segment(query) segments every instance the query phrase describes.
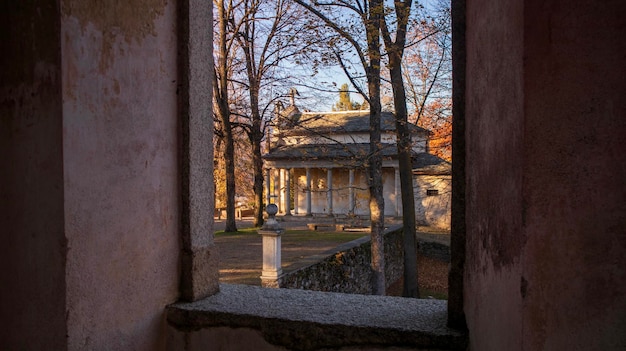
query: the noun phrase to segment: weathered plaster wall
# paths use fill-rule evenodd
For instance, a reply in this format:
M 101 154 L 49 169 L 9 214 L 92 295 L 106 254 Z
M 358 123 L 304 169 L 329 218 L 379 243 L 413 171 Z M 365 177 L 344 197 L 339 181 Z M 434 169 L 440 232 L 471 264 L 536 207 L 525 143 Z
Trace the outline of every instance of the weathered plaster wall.
M 414 192 L 416 217 L 417 224 L 431 226 L 449 230 L 451 218 L 450 210 L 451 206 L 451 176 L 441 175 L 413 175 Z M 429 196 L 427 195 L 428 190 L 437 190 L 439 195 Z
M 367 179 L 367 170 L 355 170 L 353 187 L 354 185 L 354 194 L 355 198 L 354 215 L 369 216 L 369 189 Z
M 518 350 L 522 344 L 522 303 L 520 294 L 522 245 L 524 241 L 522 227 L 523 200 L 522 195 L 522 173 L 524 104 L 523 77 L 523 0 L 499 2 L 477 0 L 467 2 L 467 14 L 466 151 L 467 176 L 466 181 L 466 195 L 467 241 L 465 271 L 465 309 L 468 327 L 471 333 L 470 346 L 471 350 Z
M 0 126 L 0 239 L 0 318 L 3 322 L 0 331 L 0 347 L 4 350 L 60 350 L 66 348 L 65 305 L 65 261 L 66 243 L 64 235 L 62 121 L 60 30 L 59 16 L 55 1 L 36 0 L 27 2 L 9 1 L 4 3 L 0 12 L 0 53 Z
M 499 2 L 467 1 L 466 155 L 467 159 L 467 243 L 465 273 L 465 308 L 472 350 L 617 350 L 626 346 L 626 275 L 623 260 L 626 255 L 626 156 L 622 151 L 626 134 L 625 66 L 626 42 L 615 39 L 626 37 L 625 4 L 621 2 L 551 1 Z
M 108 1 L 68 1 L 61 2 L 61 37 L 63 64 L 63 139 L 66 228 L 69 250 L 67 258 L 67 318 L 69 350 L 116 349 L 155 350 L 165 348 L 163 308 L 177 299 L 179 278 L 179 206 L 177 116 L 177 76 L 176 3 L 158 0 Z
M 325 170 L 321 169 L 313 168 L 311 171 L 311 189 L 312 211 L 314 213 L 328 213 L 327 198 L 327 191 L 328 187 L 327 178 L 327 174 Z M 306 185 L 306 176 L 300 180 L 305 182 L 300 184 Z M 303 205 L 303 212 L 306 212 L 306 201 Z M 299 199 L 304 199 L 306 200 L 306 196 L 304 196 Z
M 333 187 L 336 189 L 333 193 L 333 212 L 347 214 L 349 211 L 349 186 L 348 188 L 349 180 L 349 173 L 347 169 L 333 169 Z
M 626 41 L 616 38 L 626 38 L 626 2 L 559 1 L 527 1 L 524 8 L 525 58 L 524 97 L 525 118 L 524 123 L 524 236 L 523 279 L 527 282 L 522 288 L 524 332 L 524 349 L 581 350 L 615 350 L 626 348 L 626 264 L 626 155 L 624 151 L 626 139 L 626 63 Z
M 399 176 L 396 180 L 395 170 L 391 168 L 383 168 L 382 172 L 383 178 L 383 187 L 384 209 L 384 216 L 396 216 L 401 215 L 402 211 L 401 200 L 401 193 L 400 180 Z M 396 183 L 398 186 L 398 192 L 396 197 Z
M 348 214 L 350 209 L 349 194 L 349 170 L 342 168 L 333 168 L 332 176 L 333 180 L 333 214 Z M 311 168 L 310 172 L 311 176 L 311 209 L 313 214 L 328 214 L 327 197 L 327 173 L 325 169 Z M 369 215 L 369 190 L 365 171 L 361 170 L 355 170 L 354 180 L 355 204 L 354 211 L 356 215 Z M 385 202 L 385 215 L 390 216 L 396 216 L 395 177 L 394 169 L 385 168 L 383 171 L 383 190 Z M 294 199 L 299 214 L 306 214 L 306 194 L 304 190 L 306 187 L 306 176 L 305 169 L 299 168 L 295 168 L 294 173 L 295 185 L 294 189 L 299 193 Z
M 317 214 L 328 213 L 327 204 L 327 174 L 325 170 L 315 168 L 311 168 L 311 205 L 312 213 Z M 347 169 L 333 168 L 333 186 L 336 190 L 333 193 L 333 214 L 347 214 L 349 210 L 349 173 Z M 367 206 L 368 190 L 364 172 L 356 169 L 354 180 L 355 197 L 356 201 L 355 208 L 355 214 L 360 215 L 364 215 L 369 213 L 369 209 Z M 297 168 L 293 172 L 293 176 L 295 181 L 294 190 L 299 194 L 293 198 L 299 214 L 306 214 L 306 194 L 304 190 L 306 187 L 306 176 L 305 169 Z

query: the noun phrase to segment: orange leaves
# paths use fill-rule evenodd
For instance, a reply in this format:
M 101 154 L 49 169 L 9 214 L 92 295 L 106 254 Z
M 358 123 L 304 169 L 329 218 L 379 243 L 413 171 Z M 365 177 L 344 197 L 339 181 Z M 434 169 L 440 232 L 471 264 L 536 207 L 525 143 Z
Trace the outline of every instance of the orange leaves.
M 452 125 L 452 117 L 450 113 L 451 107 L 451 99 L 435 99 L 424 106 L 418 125 L 431 131 L 429 139 L 429 149 L 431 153 L 448 161 L 451 161 Z

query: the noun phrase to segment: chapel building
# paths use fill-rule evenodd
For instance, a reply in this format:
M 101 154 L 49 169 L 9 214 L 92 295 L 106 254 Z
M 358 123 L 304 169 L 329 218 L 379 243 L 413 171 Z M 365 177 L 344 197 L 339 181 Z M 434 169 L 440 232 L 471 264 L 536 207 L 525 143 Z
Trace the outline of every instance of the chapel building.
M 370 155 L 369 110 L 323 112 L 301 112 L 294 104 L 277 112 L 277 118 L 269 138 L 269 150 L 264 156 L 266 172 L 266 203 L 277 203 L 281 215 L 327 216 L 338 218 L 369 218 L 369 192 L 367 180 L 367 165 Z M 428 153 L 428 143 L 429 131 L 409 122 L 411 138 L 416 215 L 418 224 L 449 228 L 450 222 L 450 164 L 441 158 Z M 385 204 L 384 214 L 388 217 L 402 217 L 402 212 L 400 177 L 394 114 L 390 112 L 381 112 L 381 142 L 383 186 L 383 193 Z

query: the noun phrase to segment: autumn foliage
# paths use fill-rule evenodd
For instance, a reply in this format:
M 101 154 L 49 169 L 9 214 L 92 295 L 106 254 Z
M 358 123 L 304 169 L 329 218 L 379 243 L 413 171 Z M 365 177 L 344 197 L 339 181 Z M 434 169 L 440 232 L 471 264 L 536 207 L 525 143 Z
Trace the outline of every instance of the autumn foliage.
M 430 153 L 450 162 L 452 155 L 452 117 L 448 112 L 451 108 L 451 100 L 435 100 L 427 104 L 424 108 L 422 115 L 417 124 L 421 127 L 431 131 L 428 145 Z
M 407 49 L 404 59 L 404 74 L 407 91 L 407 101 L 412 112 L 409 121 L 431 131 L 429 139 L 429 152 L 451 162 L 452 119 L 452 106 L 451 91 L 452 79 L 450 21 L 448 9 L 444 9 L 439 17 L 424 21 L 421 26 L 416 26 L 410 34 L 417 38 L 424 38 L 415 45 Z

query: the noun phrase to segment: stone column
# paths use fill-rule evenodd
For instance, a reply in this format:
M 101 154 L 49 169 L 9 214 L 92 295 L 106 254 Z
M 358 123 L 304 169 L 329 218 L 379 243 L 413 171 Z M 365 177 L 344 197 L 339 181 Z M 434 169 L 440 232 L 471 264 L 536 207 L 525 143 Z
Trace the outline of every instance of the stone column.
M 291 216 L 291 170 L 292 169 L 288 168 L 284 170 L 285 172 L 285 187 L 284 185 L 285 192 L 284 211 L 283 211 L 286 216 Z
M 395 174 L 395 201 L 396 199 L 395 208 L 396 216 L 400 216 L 402 215 L 401 210 L 401 188 L 400 177 L 399 168 L 395 166 L 394 170 Z
M 274 187 L 272 197 L 274 198 L 274 202 L 277 206 L 278 208 L 279 204 L 279 200 L 280 180 L 280 169 L 274 169 L 274 175 L 273 173 L 274 183 Z
M 278 188 L 278 195 L 276 203 L 277 203 L 279 210 L 279 214 L 284 214 L 285 212 L 284 208 L 285 206 L 285 201 L 284 190 L 285 192 L 284 183 L 284 177 L 285 169 L 281 168 L 278 172 L 278 177 L 280 186 Z
M 349 172 L 349 205 L 348 203 L 349 209 L 349 215 L 354 215 L 355 203 L 354 177 L 355 179 L 354 169 L 350 169 Z
M 299 207 L 299 184 L 298 179 L 299 178 L 295 177 L 295 169 L 294 172 L 294 214 L 297 215 L 299 214 L 298 205 Z
M 307 167 L 306 170 L 306 190 L 305 188 L 306 194 L 306 216 L 312 216 L 312 211 L 311 206 L 312 208 L 311 199 L 311 172 L 309 167 Z
M 333 216 L 333 201 L 332 190 L 333 188 L 332 183 L 333 179 L 332 168 L 328 168 L 327 171 L 327 204 L 328 214 L 329 216 Z
M 268 218 L 263 227 L 257 232 L 262 236 L 263 258 L 262 264 L 261 284 L 263 287 L 274 288 L 279 288 L 280 284 L 279 279 L 282 274 L 281 259 L 281 235 L 283 234 L 284 230 L 276 220 L 275 216 L 278 211 L 276 204 L 268 204 L 266 210 Z
M 270 168 L 266 168 L 265 170 L 266 174 L 265 178 L 266 184 L 266 206 L 270 204 L 271 198 L 271 170 Z

